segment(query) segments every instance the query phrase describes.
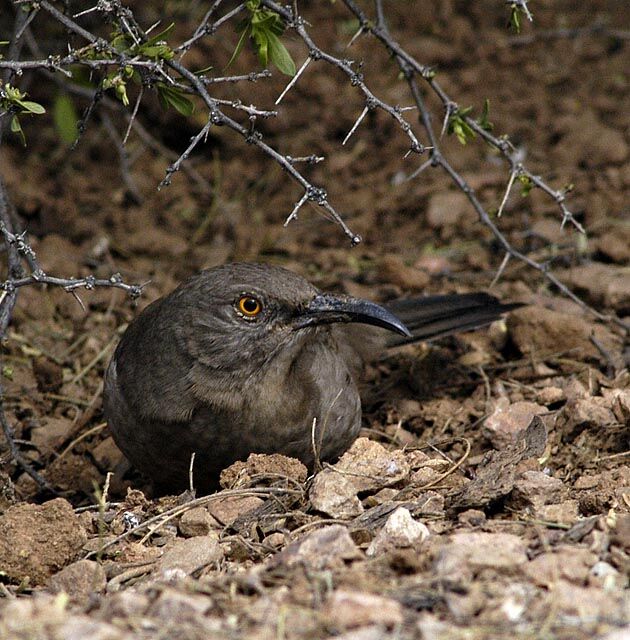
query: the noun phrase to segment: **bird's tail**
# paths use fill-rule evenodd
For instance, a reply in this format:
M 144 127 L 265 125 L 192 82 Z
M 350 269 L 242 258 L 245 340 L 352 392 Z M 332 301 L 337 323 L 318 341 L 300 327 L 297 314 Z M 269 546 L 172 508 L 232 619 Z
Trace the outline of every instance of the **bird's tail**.
M 386 308 L 400 318 L 412 334 L 410 338 L 396 339 L 395 345 L 424 340 L 430 340 L 460 332 L 472 330 L 485 326 L 500 318 L 504 314 L 523 305 L 519 303 L 502 303 L 492 295 L 485 293 L 438 295 L 397 300 L 386 304 Z

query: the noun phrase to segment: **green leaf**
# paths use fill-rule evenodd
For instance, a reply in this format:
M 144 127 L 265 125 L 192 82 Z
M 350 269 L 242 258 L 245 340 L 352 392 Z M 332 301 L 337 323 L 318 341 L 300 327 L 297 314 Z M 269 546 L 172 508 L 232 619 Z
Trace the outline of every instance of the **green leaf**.
M 518 175 L 518 179 L 521 184 L 521 197 L 527 197 L 533 188 L 534 184 L 530 178 L 526 175 Z
M 267 31 L 252 27 L 252 36 L 257 50 L 259 61 L 263 67 L 267 67 L 269 58 L 268 51 L 268 47 L 269 43 L 268 36 L 269 35 Z
M 10 131 L 19 135 L 22 141 L 23 146 L 26 146 L 26 138 L 18 118 L 15 114 L 12 119 L 10 125 Z
M 290 76 L 294 76 L 296 73 L 296 66 L 291 56 L 285 46 L 275 34 L 269 32 L 268 36 L 269 48 L 269 56 L 272 63 L 284 74 Z
M 168 86 L 162 83 L 157 83 L 158 96 L 163 108 L 168 109 L 166 108 L 172 107 L 181 114 L 187 117 L 193 113 L 194 109 L 194 104 L 187 98 L 183 94 L 179 89 Z
M 45 113 L 46 111 L 44 107 L 38 103 L 32 101 L 14 100 L 14 102 L 22 107 L 23 112 L 35 114 L 40 115 Z
M 482 113 L 480 117 L 477 121 L 481 128 L 489 132 L 493 130 L 493 123 L 489 121 L 488 116 L 489 118 L 489 99 L 485 99 Z
M 517 34 L 519 34 L 521 30 L 520 15 L 520 8 L 516 4 L 512 4 L 511 7 L 510 20 L 509 24 L 513 31 Z
M 471 111 L 472 107 L 469 107 L 464 109 L 458 110 L 452 113 L 449 119 L 447 134 L 454 134 L 462 145 L 466 145 L 468 141 L 474 139 L 476 136 L 475 132 L 466 122 L 463 117 Z
M 53 119 L 58 134 L 61 140 L 66 144 L 70 145 L 75 141 L 78 135 L 77 124 L 79 118 L 73 101 L 67 94 L 60 94 L 54 99 L 53 110 Z
M 174 28 L 175 23 L 173 22 L 162 31 L 148 39 L 147 42 L 140 46 L 153 45 L 157 43 L 157 42 L 165 40 L 166 38 Z
M 243 29 L 241 35 L 234 51 L 230 59 L 225 68 L 227 69 L 239 56 L 243 48 L 245 43 L 251 34 L 251 27 L 249 24 L 245 24 Z

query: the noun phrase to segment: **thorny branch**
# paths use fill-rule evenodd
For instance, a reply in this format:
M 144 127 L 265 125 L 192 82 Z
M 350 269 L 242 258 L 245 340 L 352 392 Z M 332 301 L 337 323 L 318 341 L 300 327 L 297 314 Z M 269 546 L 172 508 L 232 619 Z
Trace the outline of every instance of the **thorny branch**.
M 269 71 L 231 76 L 213 77 L 205 72 L 196 73 L 182 63 L 186 53 L 205 38 L 214 36 L 219 28 L 242 17 L 247 10 L 246 3 L 232 4 L 221 16 L 224 0 L 214 0 L 190 36 L 171 50 L 178 57 L 152 58 L 140 53 L 150 34 L 139 25 L 133 13 L 118 0 L 96 3 L 94 7 L 73 17 L 63 13 L 48 0 L 41 0 L 31 12 L 19 17 L 8 58 L 0 61 L 0 67 L 17 76 L 30 69 L 53 73 L 57 71 L 69 76 L 71 65 L 79 64 L 102 74 L 132 69 L 140 76 L 143 89 L 162 83 L 185 94 L 200 97 L 208 111 L 208 122 L 191 140 L 185 151 L 170 163 L 160 187 L 168 185 L 174 173 L 187 166 L 191 152 L 204 141 L 212 127 L 226 126 L 280 165 L 304 189 L 287 218 L 287 223 L 295 219 L 306 202 L 313 201 L 340 226 L 354 244 L 361 241 L 330 203 L 325 188 L 312 184 L 296 166 L 296 161 L 265 142 L 256 126 L 256 118 L 276 118 L 277 112 L 246 104 L 240 100 L 222 100 L 209 93 L 210 87 L 227 82 L 255 82 L 270 76 Z M 500 273 L 511 256 L 543 274 L 545 278 L 566 295 L 601 319 L 611 319 L 589 307 L 550 272 L 547 265 L 537 261 L 512 246 L 474 191 L 440 149 L 441 137 L 454 117 L 460 118 L 475 135 L 499 151 L 508 166 L 508 181 L 499 210 L 503 212 L 511 190 L 517 179 L 524 179 L 545 193 L 556 203 L 561 214 L 561 225 L 572 224 L 579 232 L 584 230 L 566 204 L 566 190 L 556 190 L 525 166 L 521 155 L 506 136 L 495 136 L 481 123 L 463 111 L 436 79 L 435 71 L 412 56 L 394 38 L 388 28 L 382 0 L 374 1 L 375 18 L 370 18 L 355 0 L 344 0 L 345 8 L 358 20 L 359 28 L 349 46 L 361 35 L 371 35 L 394 57 L 406 82 L 426 139 L 426 146 L 421 141 L 421 135 L 403 114 L 408 108 L 389 104 L 377 96 L 367 85 L 362 73 L 362 63 L 334 56 L 318 47 L 310 33 L 311 28 L 298 13 L 298 3 L 282 4 L 269 0 L 262 0 L 261 5 L 278 14 L 305 45 L 307 58 L 279 97 L 277 103 L 299 82 L 312 63 L 323 62 L 343 73 L 364 99 L 364 105 L 344 141 L 354 134 L 369 111 L 381 110 L 394 120 L 409 140 L 409 153 L 423 154 L 427 150 L 429 158 L 408 176 L 414 179 L 430 168 L 441 168 L 468 198 L 481 223 L 489 229 L 505 252 Z M 64 55 L 36 56 L 31 60 L 19 60 L 19 43 L 22 35 L 29 36 L 32 26 L 41 14 L 47 14 L 84 42 L 83 46 L 69 48 Z M 116 26 L 136 46 L 123 51 L 78 23 L 84 13 L 99 12 Z M 420 87 L 425 83 L 443 105 L 442 134 L 436 131 Z M 127 159 L 122 146 L 111 130 L 111 121 L 105 121 L 119 152 L 122 173 L 132 194 L 134 185 L 128 181 Z M 84 129 L 91 113 L 107 100 L 100 88 L 92 91 L 92 101 L 80 124 Z M 149 134 L 137 121 L 139 98 L 127 123 L 127 130 L 133 129 L 149 145 Z M 532 17 L 527 0 L 510 0 L 506 4 L 530 22 Z M 249 121 L 243 124 L 235 118 L 243 111 Z M 71 86 L 73 82 L 66 77 L 60 81 Z M 226 110 L 234 110 L 234 117 L 227 115 Z
M 7 254 L 7 277 L 0 285 L 0 340 L 4 339 L 20 287 L 35 284 L 46 284 L 60 287 L 76 296 L 76 289 L 92 289 L 96 287 L 110 287 L 122 289 L 134 298 L 139 296 L 142 290 L 142 286 L 125 284 L 119 274 L 114 274 L 108 279 L 98 279 L 92 276 L 81 278 L 61 278 L 47 275 L 40 267 L 35 252 L 26 240 L 26 234 L 13 232 L 13 221 L 12 208 L 1 175 L 0 178 L 0 228 Z M 22 456 L 15 441 L 13 429 L 8 421 L 4 408 L 4 389 L 0 383 L 0 424 L 11 455 L 18 466 L 35 481 L 41 490 L 56 494 L 55 490 Z M 23 264 L 24 262 L 30 273 L 27 275 Z

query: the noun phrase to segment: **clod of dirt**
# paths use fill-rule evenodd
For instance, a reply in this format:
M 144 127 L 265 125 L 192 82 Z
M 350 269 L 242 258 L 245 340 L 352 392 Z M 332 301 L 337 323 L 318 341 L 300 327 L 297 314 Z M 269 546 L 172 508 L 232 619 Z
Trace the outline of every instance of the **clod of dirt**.
M 50 392 L 57 393 L 63 384 L 63 371 L 61 366 L 44 356 L 40 356 L 32 360 L 32 366 L 38 389 L 43 392 Z
M 507 572 L 512 572 L 518 569 L 527 562 L 526 548 L 522 539 L 515 535 L 506 533 L 465 532 L 453 534 L 447 544 L 440 548 L 435 563 L 435 570 L 442 578 L 449 577 L 459 580 L 471 579 L 473 575 L 484 569 L 492 569 Z
M 495 449 L 502 449 L 515 442 L 531 423 L 533 417 L 547 412 L 547 408 L 532 402 L 521 401 L 510 404 L 509 399 L 501 396 L 496 402 L 493 411 L 483 423 L 483 434 L 492 444 Z
M 405 290 L 412 291 L 423 291 L 430 281 L 430 276 L 425 272 L 411 266 L 407 266 L 399 256 L 389 255 L 383 258 L 379 264 L 379 281 L 390 284 L 396 285 Z
M 630 268 L 624 268 L 613 265 L 608 265 L 600 263 L 591 263 L 558 272 L 558 276 L 568 285 L 579 294 L 586 296 L 587 301 L 598 308 L 603 306 L 612 308 L 623 314 L 630 311 Z
M 300 484 L 305 482 L 308 472 L 304 464 L 297 459 L 278 454 L 250 454 L 246 462 L 237 461 L 222 471 L 220 477 L 220 485 L 226 489 L 231 489 L 245 485 L 251 485 L 255 478 L 268 476 L 270 479 L 289 478 Z
M 357 494 L 361 492 L 372 491 L 396 484 L 409 476 L 410 467 L 403 452 L 399 450 L 389 451 L 378 443 L 365 438 L 359 438 L 335 465 L 329 466 L 315 477 L 309 496 L 314 509 L 336 518 L 348 518 L 360 515 L 365 510 Z
M 149 605 L 149 596 L 144 592 L 140 592 L 129 589 L 124 591 L 111 593 L 107 598 L 103 599 L 99 612 L 99 618 L 103 620 L 124 621 L 144 615 Z
M 343 567 L 346 561 L 360 559 L 362 554 L 351 538 L 346 528 L 341 525 L 330 525 L 317 530 L 291 544 L 271 558 L 267 565 L 271 568 L 280 566 L 291 567 L 302 564 L 317 570 L 336 569 Z
M 530 306 L 514 311 L 508 316 L 507 323 L 509 333 L 514 343 L 522 354 L 543 357 L 547 355 L 571 352 L 576 357 L 590 356 L 600 358 L 599 352 L 591 340 L 591 336 L 595 337 L 602 346 L 612 352 L 618 351 L 617 338 L 606 328 L 574 315 L 554 311 L 538 306 Z
M 572 400 L 567 403 L 558 417 L 558 423 L 561 427 L 562 432 L 567 436 L 571 436 L 571 434 L 578 433 L 586 428 L 604 428 L 618 422 L 612 408 L 612 399 L 599 396 L 588 396 L 586 397 Z
M 588 578 L 590 570 L 598 560 L 597 555 L 587 549 L 572 546 L 564 548 L 558 548 L 540 555 L 523 566 L 523 572 L 538 585 L 549 588 L 560 578 L 567 580 L 576 584 L 584 584 Z
M 577 500 L 567 500 L 557 504 L 550 504 L 541 506 L 534 515 L 541 520 L 567 525 L 572 525 L 579 519 L 579 504 Z
M 524 431 L 516 442 L 499 451 L 491 451 L 486 454 L 483 462 L 477 470 L 477 474 L 474 480 L 452 494 L 450 508 L 457 511 L 472 508 L 482 507 L 507 496 L 514 488 L 516 480 L 520 474 L 528 470 L 526 466 L 529 460 L 539 457 L 545 451 L 547 440 L 546 427 L 539 416 L 535 416 L 528 428 Z
M 603 234 L 595 240 L 595 245 L 598 251 L 611 260 L 620 264 L 626 264 L 630 263 L 630 226 L 620 226 L 614 230 Z
M 230 526 L 240 517 L 245 514 L 258 508 L 264 504 L 264 500 L 254 496 L 228 496 L 215 500 L 209 503 L 207 508 L 210 515 L 223 526 Z
M 10 507 L 0 518 L 0 566 L 9 580 L 17 582 L 27 581 L 34 585 L 44 584 L 51 575 L 68 564 L 76 558 L 87 539 L 87 534 L 69 503 L 65 499 L 57 498 L 41 505 L 29 504 L 22 504 Z
M 209 534 L 212 529 L 220 527 L 219 523 L 210 515 L 206 507 L 200 506 L 188 510 L 183 513 L 179 521 L 179 532 L 185 537 L 205 536 Z
M 162 556 L 158 560 L 153 574 L 154 576 L 168 581 L 182 578 L 204 567 L 220 561 L 224 556 L 223 550 L 218 541 L 218 535 L 208 535 L 174 540 L 167 545 Z
M 124 456 L 120 450 L 116 445 L 112 437 L 107 437 L 92 449 L 91 453 L 97 465 L 103 472 L 112 471 L 125 460 Z
M 587 166 L 592 167 L 623 163 L 629 152 L 629 147 L 621 132 L 603 124 L 597 117 L 592 109 L 586 109 L 577 120 L 573 118 L 570 122 L 569 133 L 562 139 L 562 145 L 558 145 L 558 149 L 572 149 L 576 156 L 575 161 Z
M 67 566 L 50 579 L 48 585 L 49 590 L 54 593 L 65 592 L 74 603 L 80 606 L 86 605 L 92 595 L 104 592 L 106 585 L 106 575 L 104 569 L 99 563 L 89 560 L 80 560 Z
M 339 589 L 333 592 L 324 609 L 324 614 L 328 626 L 337 631 L 345 630 L 374 625 L 391 629 L 403 623 L 403 611 L 400 603 L 392 599 L 364 592 L 356 592 Z
M 630 513 L 617 515 L 614 527 L 611 531 L 611 543 L 618 546 L 626 551 L 630 551 Z
M 566 493 L 566 489 L 561 480 L 552 477 L 540 471 L 525 471 L 516 481 L 510 499 L 510 506 L 515 509 L 524 508 L 537 510 L 536 509 L 545 504 L 556 502 L 564 497 Z
M 5 606 L 0 606 L 0 638 L 15 640 L 29 640 L 33 639 L 60 640 L 87 638 L 94 640 L 129 640 L 130 636 L 113 625 L 86 615 L 72 614 L 66 607 L 66 596 L 60 594 L 56 596 L 40 595 L 25 599 L 1 599 L 7 601 Z
M 426 219 L 429 226 L 434 229 L 441 229 L 447 226 L 455 226 L 462 219 L 468 215 L 470 204 L 464 193 L 452 191 L 450 192 L 438 192 L 431 196 L 427 210 Z
M 200 633 L 216 631 L 219 629 L 204 629 L 204 615 L 212 606 L 212 601 L 205 596 L 181 592 L 173 588 L 165 588 L 160 593 L 158 597 L 151 605 L 146 615 L 168 624 L 175 620 L 179 623 L 193 623 Z M 212 626 L 216 628 L 216 622 Z M 206 623 L 211 621 L 206 619 Z
M 31 440 L 36 446 L 39 452 L 44 456 L 48 456 L 56 450 L 68 439 L 73 427 L 72 421 L 69 418 L 48 416 L 44 418 L 39 426 L 34 427 L 31 431 Z
M 367 556 L 374 556 L 379 555 L 386 551 L 401 548 L 418 547 L 424 540 L 431 535 L 426 525 L 413 519 L 409 511 L 405 507 L 400 507 L 391 514 L 384 525 L 370 544 L 366 552 Z

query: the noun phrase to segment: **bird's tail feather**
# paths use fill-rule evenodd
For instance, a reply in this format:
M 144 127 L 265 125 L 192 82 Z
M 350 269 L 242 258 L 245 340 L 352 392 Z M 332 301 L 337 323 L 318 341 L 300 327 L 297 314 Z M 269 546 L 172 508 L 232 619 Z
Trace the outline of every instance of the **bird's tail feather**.
M 521 306 L 520 303 L 502 303 L 492 295 L 485 293 L 472 293 L 468 294 L 458 294 L 427 296 L 394 301 L 385 305 L 387 309 L 400 318 L 412 334 L 411 338 L 396 339 L 392 344 L 402 344 L 422 340 L 430 340 L 460 332 L 472 330 L 485 326 L 500 318 L 504 314 Z

